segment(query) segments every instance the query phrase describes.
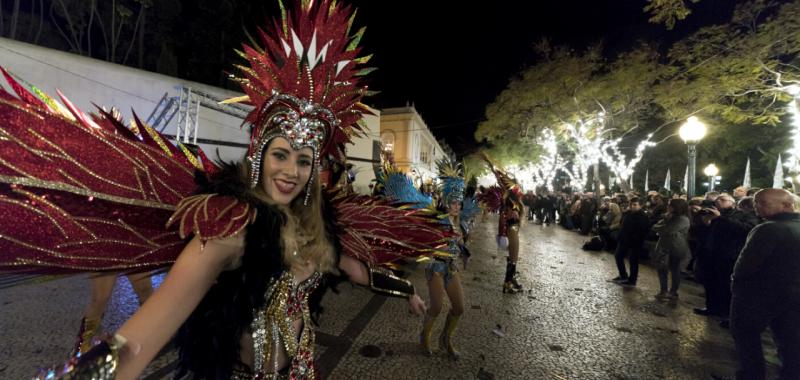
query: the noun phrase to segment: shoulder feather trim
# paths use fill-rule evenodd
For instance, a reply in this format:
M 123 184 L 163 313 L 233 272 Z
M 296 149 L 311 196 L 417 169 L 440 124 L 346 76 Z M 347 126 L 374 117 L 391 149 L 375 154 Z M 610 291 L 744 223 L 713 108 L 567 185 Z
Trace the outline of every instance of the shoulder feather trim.
M 180 201 L 174 213 L 167 223 L 167 228 L 178 222 L 179 233 L 181 238 L 185 238 L 189 236 L 194 235 L 205 241 L 230 237 L 240 232 L 256 219 L 257 209 L 248 203 L 229 196 L 223 196 L 215 194 L 202 194 L 188 197 Z

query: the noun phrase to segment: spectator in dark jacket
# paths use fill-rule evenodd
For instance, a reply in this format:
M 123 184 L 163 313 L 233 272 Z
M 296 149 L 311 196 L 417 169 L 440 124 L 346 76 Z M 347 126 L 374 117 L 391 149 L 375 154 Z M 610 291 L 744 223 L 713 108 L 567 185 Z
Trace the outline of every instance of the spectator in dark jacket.
M 593 225 L 593 221 L 595 216 L 597 212 L 597 206 L 594 194 L 590 192 L 585 194 L 581 201 L 580 206 L 580 233 L 583 235 L 587 235 L 591 232 Z
M 648 217 L 641 208 L 641 204 L 639 198 L 632 198 L 629 202 L 629 206 L 628 210 L 623 217 L 617 248 L 615 254 L 615 258 L 619 273 L 619 276 L 611 280 L 623 285 L 634 286 L 636 285 L 638 274 L 638 262 L 641 249 L 645 238 L 648 233 L 650 226 Z M 630 267 L 630 276 L 626 270 L 624 260 L 628 255 Z
M 698 257 L 701 255 L 701 251 L 704 245 L 704 242 L 707 236 L 709 227 L 704 224 L 702 220 L 702 215 L 698 212 L 706 207 L 713 207 L 713 202 L 704 203 L 707 202 L 701 197 L 695 197 L 689 201 L 689 212 L 690 226 L 688 235 L 691 257 L 686 268 L 692 275 L 692 279 L 696 281 L 702 281 L 700 274 Z
M 794 197 L 787 191 L 780 189 L 764 189 L 755 195 L 755 205 L 758 215 L 767 220 L 751 231 L 735 265 L 732 286 L 733 298 L 731 306 L 731 329 L 739 359 L 739 369 L 736 379 L 765 379 L 765 363 L 762 350 L 761 333 L 770 326 L 782 365 L 779 379 L 800 379 L 800 214 L 795 212 Z
M 703 222 L 710 227 L 701 258 L 703 262 L 703 281 L 706 291 L 706 309 L 695 309 L 696 314 L 707 315 L 713 315 L 727 318 L 731 303 L 730 280 L 734 265 L 751 229 L 759 223 L 759 218 L 752 212 L 746 212 L 735 208 L 735 201 L 732 196 L 726 193 L 721 193 L 715 202 L 716 207 L 704 209 Z M 723 320 L 723 325 L 727 324 Z

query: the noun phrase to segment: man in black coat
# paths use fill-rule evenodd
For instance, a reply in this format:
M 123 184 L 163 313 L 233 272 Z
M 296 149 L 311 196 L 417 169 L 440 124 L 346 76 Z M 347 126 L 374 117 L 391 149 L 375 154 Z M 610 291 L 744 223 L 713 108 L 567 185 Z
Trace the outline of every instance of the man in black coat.
M 580 213 L 580 234 L 584 235 L 588 235 L 591 231 L 593 226 L 593 222 L 595 215 L 597 211 L 597 207 L 596 200 L 593 193 L 590 192 L 583 195 L 585 196 L 581 199 L 579 215 Z
M 795 212 L 794 196 L 782 189 L 766 189 L 758 192 L 755 197 L 756 214 L 767 220 L 751 231 L 735 265 L 732 284 L 731 329 L 739 359 L 738 379 L 765 379 L 765 363 L 762 350 L 761 333 L 770 326 L 782 365 L 779 379 L 800 379 L 800 214 Z
M 639 198 L 630 198 L 628 211 L 623 216 L 622 225 L 620 231 L 617 248 L 615 254 L 615 258 L 619 274 L 613 281 L 623 285 L 632 286 L 636 285 L 638 274 L 638 265 L 639 257 L 645 237 L 647 236 L 650 226 L 648 217 L 642 209 Z M 630 267 L 630 277 L 626 270 L 624 260 L 628 255 Z
M 696 314 L 718 316 L 724 318 L 728 317 L 731 299 L 730 280 L 734 265 L 750 231 L 760 220 L 754 213 L 735 209 L 735 199 L 729 194 L 722 192 L 715 201 L 715 207 L 704 209 L 703 221 L 709 228 L 704 250 L 701 255 L 703 275 L 703 281 L 706 292 L 706 309 L 695 309 Z

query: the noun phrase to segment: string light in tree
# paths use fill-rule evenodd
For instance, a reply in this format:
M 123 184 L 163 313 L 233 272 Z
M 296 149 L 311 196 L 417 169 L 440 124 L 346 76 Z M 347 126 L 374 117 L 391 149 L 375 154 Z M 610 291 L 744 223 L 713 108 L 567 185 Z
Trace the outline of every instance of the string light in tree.
M 601 151 L 602 155 L 601 159 L 621 181 L 627 181 L 632 174 L 636 165 L 640 162 L 646 149 L 658 145 L 650 139 L 652 139 L 653 134 L 648 134 L 646 139 L 640 142 L 637 147 L 632 158 L 628 159 L 627 155 L 621 152 L 619 147 L 622 141 L 621 137 L 604 142 Z
M 792 140 L 792 145 L 788 152 L 789 156 L 786 161 L 785 165 L 791 173 L 800 173 L 800 109 L 798 109 L 798 102 L 800 102 L 800 86 L 793 84 L 784 87 L 784 91 L 793 98 L 788 105 L 788 111 L 791 115 L 792 130 L 791 134 Z

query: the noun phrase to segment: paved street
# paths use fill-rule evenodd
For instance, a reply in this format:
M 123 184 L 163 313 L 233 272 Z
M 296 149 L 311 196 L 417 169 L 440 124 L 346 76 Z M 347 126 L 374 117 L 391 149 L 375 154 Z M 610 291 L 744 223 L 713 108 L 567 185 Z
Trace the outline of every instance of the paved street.
M 585 252 L 580 249 L 584 237 L 555 226 L 523 225 L 520 270 L 526 292 L 514 295 L 500 293 L 506 255 L 497 251 L 494 240 L 496 219 L 477 224 L 470 243 L 473 256 L 468 269 L 461 273 L 466 299 L 466 311 L 454 341 L 463 354 L 460 361 L 451 361 L 440 351 L 432 357 L 423 357 L 416 346 L 422 319 L 408 314 L 406 302 L 377 296 L 363 289 L 343 284 L 339 294 L 328 294 L 318 334 L 318 363 L 321 371 L 331 379 L 654 379 L 712 379 L 712 375 L 728 377 L 734 373 L 733 343 L 729 333 L 711 319 L 694 315 L 691 308 L 703 305 L 702 287 L 691 282 L 683 282 L 679 302 L 667 303 L 654 300 L 659 284 L 654 270 L 646 265 L 641 270 L 638 288 L 628 290 L 605 280 L 616 276 L 612 254 L 601 252 Z M 86 277 L 75 277 L 30 284 L 22 277 L 0 277 L 0 379 L 23 379 L 35 372 L 37 365 L 61 361 L 71 347 L 88 294 Z M 136 303 L 127 281 L 118 281 L 114 300 L 103 322 L 110 332 L 135 310 Z M 175 352 L 166 352 L 148 369 L 147 379 L 168 378 Z M 409 275 L 419 292 L 428 298 L 421 265 Z M 773 344 L 766 338 L 769 362 L 776 362 Z M 444 321 L 443 313 L 433 331 L 437 338 Z

